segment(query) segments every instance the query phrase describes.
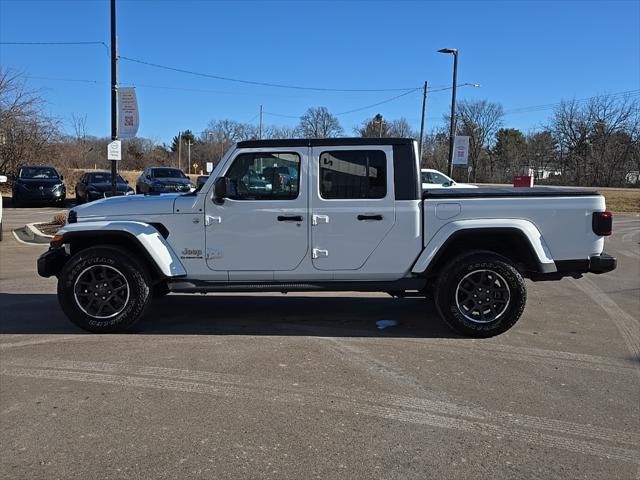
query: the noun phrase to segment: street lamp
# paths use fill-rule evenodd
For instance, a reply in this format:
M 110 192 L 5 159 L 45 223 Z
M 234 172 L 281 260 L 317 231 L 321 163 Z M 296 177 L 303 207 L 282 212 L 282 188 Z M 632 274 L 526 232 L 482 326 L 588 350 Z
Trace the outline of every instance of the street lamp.
M 457 75 L 458 53 L 458 49 L 444 48 L 437 51 L 440 53 L 453 54 L 454 58 L 453 78 L 452 89 L 452 99 L 451 108 L 449 150 L 448 173 L 449 177 L 453 177 L 453 148 L 455 133 L 455 126 L 456 120 L 455 116 L 456 108 L 456 91 Z

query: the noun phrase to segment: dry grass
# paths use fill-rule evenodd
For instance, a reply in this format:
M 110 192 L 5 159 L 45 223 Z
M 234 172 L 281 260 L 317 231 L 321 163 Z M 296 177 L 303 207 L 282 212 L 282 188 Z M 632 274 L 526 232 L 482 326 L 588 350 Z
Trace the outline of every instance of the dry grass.
M 599 189 L 599 192 L 605 197 L 607 209 L 613 212 L 640 213 L 640 190 L 636 189 L 622 190 L 613 190 Z
M 60 225 L 60 226 L 66 224 L 67 219 L 67 215 L 66 212 L 62 212 L 64 213 L 59 213 L 55 215 L 54 215 L 53 219 L 51 223 L 53 224 Z

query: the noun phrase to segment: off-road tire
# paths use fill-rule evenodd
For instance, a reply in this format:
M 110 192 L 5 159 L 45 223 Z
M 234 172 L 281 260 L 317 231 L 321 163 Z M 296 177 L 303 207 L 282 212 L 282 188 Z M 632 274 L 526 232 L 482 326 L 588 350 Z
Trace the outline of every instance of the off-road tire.
M 111 333 L 124 332 L 136 322 L 143 314 L 151 299 L 151 290 L 144 266 L 139 264 L 125 249 L 107 245 L 100 245 L 83 250 L 74 255 L 64 266 L 58 278 L 58 299 L 63 311 L 74 324 L 83 329 L 93 333 Z M 88 271 L 92 267 L 104 267 L 118 273 L 125 278 L 128 290 L 128 296 L 121 311 L 110 318 L 97 318 L 82 310 L 76 292 L 76 282 L 83 273 Z
M 480 338 L 492 337 L 508 330 L 516 323 L 524 311 L 527 293 L 524 279 L 509 259 L 489 251 L 474 251 L 455 258 L 444 267 L 436 286 L 435 297 L 435 304 L 438 312 L 451 329 L 463 335 Z M 466 296 L 464 288 L 464 279 L 472 279 L 474 275 L 482 275 L 482 272 L 488 272 L 488 282 L 493 278 L 497 285 L 506 284 L 504 291 L 508 292 L 508 301 L 501 306 L 490 299 L 490 311 L 502 311 L 498 316 L 489 313 L 487 321 L 482 317 L 478 317 L 474 320 L 470 319 L 471 311 L 459 306 L 462 298 Z M 495 298 L 501 298 L 498 291 Z

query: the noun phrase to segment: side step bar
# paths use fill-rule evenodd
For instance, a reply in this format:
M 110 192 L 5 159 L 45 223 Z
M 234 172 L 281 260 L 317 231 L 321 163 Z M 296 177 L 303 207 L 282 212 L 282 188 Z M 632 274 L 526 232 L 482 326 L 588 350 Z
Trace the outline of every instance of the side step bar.
M 407 278 L 394 281 L 382 282 L 378 281 L 364 282 L 347 281 L 329 282 L 253 282 L 249 283 L 241 282 L 216 282 L 193 280 L 175 280 L 168 283 L 170 292 L 189 293 L 230 292 L 268 292 L 321 291 L 344 291 L 377 292 L 420 290 L 426 286 L 426 278 Z

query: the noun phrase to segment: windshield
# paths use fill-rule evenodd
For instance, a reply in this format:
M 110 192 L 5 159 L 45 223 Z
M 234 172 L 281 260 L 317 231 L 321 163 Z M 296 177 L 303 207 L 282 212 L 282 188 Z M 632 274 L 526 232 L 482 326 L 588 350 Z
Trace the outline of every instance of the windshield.
M 169 168 L 159 168 L 152 170 L 152 177 L 157 178 L 186 178 L 186 176 L 181 170 Z
M 58 179 L 59 176 L 55 169 L 48 167 L 23 167 L 20 171 L 19 178 L 32 179 Z
M 421 179 L 422 183 L 443 184 L 450 181 L 450 179 L 442 174 L 437 172 L 421 172 Z
M 91 183 L 111 183 L 111 174 L 106 172 L 102 173 L 94 173 L 90 174 L 89 181 Z M 118 174 L 117 179 L 117 183 L 126 183 L 124 179 Z

